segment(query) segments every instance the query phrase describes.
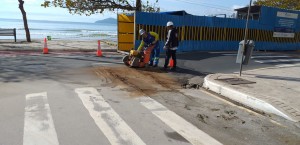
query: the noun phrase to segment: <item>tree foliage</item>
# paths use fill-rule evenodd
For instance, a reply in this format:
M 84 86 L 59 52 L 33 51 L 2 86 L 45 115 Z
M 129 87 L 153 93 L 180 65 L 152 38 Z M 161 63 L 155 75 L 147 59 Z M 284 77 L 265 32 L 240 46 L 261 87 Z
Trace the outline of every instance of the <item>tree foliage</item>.
M 147 0 L 146 3 L 142 3 L 141 0 L 137 0 L 135 5 L 132 0 L 45 0 L 43 4 L 41 6 L 46 7 L 44 8 L 52 6 L 57 7 L 67 8 L 71 14 L 82 14 L 89 15 L 97 13 L 103 13 L 105 10 L 110 11 L 114 11 L 118 9 L 125 11 L 131 11 L 136 10 L 138 11 L 157 12 L 159 11 L 159 8 L 155 6 L 158 2 L 158 0 L 156 0 L 156 2 L 152 4 Z
M 280 8 L 284 9 L 299 10 L 300 10 L 300 0 L 258 0 L 253 4 L 257 5 L 268 6 Z

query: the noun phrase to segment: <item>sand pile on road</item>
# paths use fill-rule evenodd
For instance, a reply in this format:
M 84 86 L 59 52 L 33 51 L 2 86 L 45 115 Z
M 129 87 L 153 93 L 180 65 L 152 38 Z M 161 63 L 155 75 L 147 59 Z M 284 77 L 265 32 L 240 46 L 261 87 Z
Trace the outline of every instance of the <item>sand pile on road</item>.
M 121 66 L 123 67 L 101 67 L 95 68 L 95 70 L 96 74 L 100 77 L 104 85 L 105 84 L 112 86 L 110 87 L 114 87 L 118 86 L 127 91 L 131 93 L 133 97 L 144 95 L 149 95 L 157 93 L 157 92 L 170 91 L 181 88 L 179 83 L 174 79 L 167 75 L 167 73 L 155 68 L 142 68 L 138 69 L 125 67 Z

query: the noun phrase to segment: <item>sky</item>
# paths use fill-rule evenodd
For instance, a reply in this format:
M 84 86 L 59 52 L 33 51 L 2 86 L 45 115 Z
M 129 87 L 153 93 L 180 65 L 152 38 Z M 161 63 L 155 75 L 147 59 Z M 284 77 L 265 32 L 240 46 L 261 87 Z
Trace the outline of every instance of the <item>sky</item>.
M 159 0 L 158 4 L 162 12 L 163 11 L 169 11 L 184 10 L 190 14 L 203 16 L 203 15 L 226 14 L 233 14 L 235 8 L 243 7 L 249 4 L 249 0 Z M 41 20 L 62 21 L 83 22 L 87 22 L 92 23 L 96 21 L 111 17 L 116 18 L 116 12 L 105 12 L 102 14 L 95 14 L 90 16 L 86 16 L 74 15 L 70 14 L 67 9 L 61 8 L 57 8 L 53 7 L 47 8 L 41 7 L 41 5 L 45 0 L 25 0 L 24 8 L 27 14 L 27 18 L 30 20 Z M 18 7 L 18 0 L 0 0 L 0 18 L 22 19 L 21 13 Z M 135 0 L 129 0 L 130 2 L 135 3 Z M 150 2 L 154 2 L 156 0 L 150 0 Z

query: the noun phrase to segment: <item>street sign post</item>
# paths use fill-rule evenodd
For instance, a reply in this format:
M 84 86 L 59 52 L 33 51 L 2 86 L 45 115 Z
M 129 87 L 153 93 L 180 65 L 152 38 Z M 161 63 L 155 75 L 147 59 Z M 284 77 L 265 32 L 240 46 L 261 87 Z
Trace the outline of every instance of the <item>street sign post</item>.
M 246 40 L 248 41 L 246 43 L 244 48 L 244 40 L 239 43 L 239 48 L 236 60 L 236 63 L 242 63 L 244 65 L 248 65 L 249 62 L 251 58 L 253 50 L 254 50 L 255 45 L 253 40 Z
M 242 55 L 243 54 L 246 46 L 247 39 L 248 31 L 249 17 L 252 4 L 252 0 L 250 0 L 250 2 L 248 10 L 247 18 L 245 32 L 244 38 L 243 47 L 241 51 Z M 243 58 L 242 58 L 240 62 L 240 71 L 239 75 L 241 76 L 242 72 L 243 62 Z M 245 56 L 241 56 L 243 57 Z

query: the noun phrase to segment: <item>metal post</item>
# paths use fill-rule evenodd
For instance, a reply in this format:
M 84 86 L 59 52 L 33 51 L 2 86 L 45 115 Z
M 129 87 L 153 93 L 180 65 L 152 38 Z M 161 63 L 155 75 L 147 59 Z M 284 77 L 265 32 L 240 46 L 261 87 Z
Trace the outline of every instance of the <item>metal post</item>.
M 13 29 L 14 33 L 14 37 L 16 43 L 16 28 Z
M 137 30 L 136 25 L 136 13 L 138 12 L 134 11 L 134 34 L 133 38 L 134 36 L 133 41 L 133 49 L 135 50 L 136 45 L 136 41 L 137 35 L 136 37 L 137 33 L 136 35 Z
M 248 10 L 247 18 L 245 32 L 243 46 L 242 50 L 242 54 L 244 54 L 246 43 L 248 38 L 247 37 L 248 33 L 248 29 L 249 19 L 250 13 L 252 2 L 252 0 L 250 0 L 250 2 Z M 242 57 L 240 65 L 240 71 L 239 75 L 241 76 L 242 75 L 242 71 L 243 63 L 244 55 L 242 55 Z
M 120 43 L 119 38 L 119 34 L 120 36 L 119 31 L 119 8 L 117 8 L 117 50 L 118 52 L 120 50 L 119 45 L 119 41 Z M 120 6 L 120 2 L 119 0 L 119 4 Z

